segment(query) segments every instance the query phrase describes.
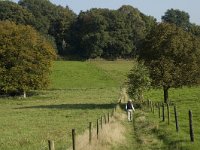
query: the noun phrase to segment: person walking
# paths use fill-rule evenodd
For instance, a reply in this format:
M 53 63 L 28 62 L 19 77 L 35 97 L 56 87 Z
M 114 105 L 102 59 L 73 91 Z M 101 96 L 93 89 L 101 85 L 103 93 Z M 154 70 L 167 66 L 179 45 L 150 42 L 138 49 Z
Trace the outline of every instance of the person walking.
M 134 108 L 131 100 L 128 100 L 127 105 L 126 103 L 126 108 L 128 119 L 128 121 L 132 121 L 132 111 L 136 111 L 135 110 Z

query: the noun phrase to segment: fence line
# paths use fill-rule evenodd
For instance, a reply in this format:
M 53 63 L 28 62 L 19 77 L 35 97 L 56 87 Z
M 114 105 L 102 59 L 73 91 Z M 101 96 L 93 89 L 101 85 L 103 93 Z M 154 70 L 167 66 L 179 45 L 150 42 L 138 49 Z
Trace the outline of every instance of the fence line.
M 165 106 L 167 109 L 166 108 L 167 114 L 167 123 L 169 126 L 170 122 L 170 104 L 166 104 L 162 103 L 163 104 L 157 103 L 153 103 L 152 101 L 148 100 L 149 101 L 142 103 L 149 108 L 146 110 L 150 110 L 154 115 L 155 113 L 155 108 L 158 108 L 158 117 L 160 120 L 161 116 L 161 111 L 162 110 L 162 121 L 165 122 Z M 100 135 L 101 137 L 101 130 L 99 130 L 103 128 L 103 123 L 105 124 L 109 124 L 110 122 L 110 118 L 112 118 L 116 112 L 116 110 L 117 104 L 112 110 L 110 114 L 110 112 L 106 114 L 105 114 L 96 120 L 96 136 L 98 141 L 99 137 Z M 193 142 L 194 142 L 194 134 L 192 118 L 192 112 L 193 111 L 189 110 L 189 125 L 190 141 Z M 178 117 L 177 108 L 178 107 L 174 106 L 174 114 L 176 131 L 179 132 L 179 126 Z M 76 150 L 76 134 L 75 129 L 72 129 L 72 146 L 73 150 Z M 89 122 L 89 138 L 88 143 L 91 144 L 92 142 L 92 122 Z M 55 147 L 54 142 L 56 141 L 50 141 L 49 139 L 48 144 L 49 150 L 55 150 Z M 160 111 L 160 108 L 163 108 L 161 109 Z
M 170 105 L 169 103 L 165 104 L 163 102 L 161 106 L 162 108 L 162 122 L 165 122 L 165 106 L 167 109 L 166 108 L 167 113 L 167 120 L 168 120 L 167 124 L 170 125 Z M 189 131 L 190 141 L 193 142 L 194 142 L 194 132 L 193 125 L 192 112 L 193 111 L 189 110 L 189 118 L 188 116 L 189 124 Z M 149 100 L 146 101 L 148 102 L 142 103 L 148 108 L 146 109 L 151 111 L 149 112 L 153 112 L 154 115 L 154 111 L 152 106 L 155 106 L 153 105 L 157 106 L 158 110 L 158 116 L 159 120 L 161 116 L 160 105 L 161 104 L 156 105 L 151 101 Z M 179 124 L 178 117 L 177 108 L 174 104 L 174 110 L 175 126 L 176 132 L 179 132 Z
M 101 115 L 99 120 L 99 117 L 96 121 L 96 136 L 98 141 L 100 134 L 100 132 L 101 130 L 99 129 L 103 129 L 103 119 L 104 119 L 104 124 L 108 124 L 111 122 L 110 119 L 115 116 L 113 115 L 116 113 L 117 107 L 116 109 L 117 105 L 114 105 L 116 106 L 112 109 L 111 114 L 109 111 L 106 116 L 106 114 L 104 114 L 104 117 L 102 116 Z M 76 150 L 76 143 L 77 145 L 76 136 L 76 129 L 72 129 L 71 135 L 72 141 L 72 149 L 75 150 Z M 57 141 L 49 140 L 48 141 L 48 146 L 45 147 L 46 148 L 48 147 L 49 150 L 55 150 L 55 142 Z M 92 122 L 89 122 L 89 134 L 88 143 L 91 144 L 92 142 Z M 63 137 L 59 139 L 64 139 L 64 137 Z

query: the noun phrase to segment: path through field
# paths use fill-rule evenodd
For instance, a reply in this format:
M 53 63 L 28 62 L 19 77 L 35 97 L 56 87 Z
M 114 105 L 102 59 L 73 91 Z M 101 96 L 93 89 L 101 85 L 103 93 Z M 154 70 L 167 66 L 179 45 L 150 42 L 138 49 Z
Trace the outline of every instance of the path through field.
M 92 142 L 90 145 L 88 142 L 88 130 L 86 130 L 83 134 L 78 136 L 77 139 L 77 144 L 76 146 L 78 150 L 133 150 L 137 149 L 141 150 L 145 150 L 164 149 L 165 147 L 163 143 L 153 132 L 157 127 L 150 123 L 146 117 L 144 112 L 137 110 L 134 114 L 134 119 L 132 122 L 128 122 L 126 112 L 122 109 L 120 109 L 124 107 L 125 103 L 123 103 L 117 107 L 117 110 L 114 116 L 110 119 L 110 123 L 108 123 L 103 125 L 103 129 L 100 129 L 99 133 L 99 137 L 97 141 L 96 132 L 96 128 L 93 129 L 92 133 Z M 72 150 L 72 148 L 67 149 Z
M 150 122 L 146 116 L 145 112 L 139 109 L 135 109 L 137 110 L 133 113 L 133 120 L 132 122 L 128 122 L 125 110 L 125 103 L 128 98 L 128 95 L 125 93 L 127 93 L 125 89 L 122 89 L 122 96 L 120 96 L 124 99 L 120 101 L 124 103 L 121 103 L 120 106 L 119 115 L 121 112 L 121 121 L 124 126 L 126 130 L 125 129 L 126 144 L 118 145 L 119 146 L 112 150 L 131 150 L 138 149 L 143 150 L 165 149 L 166 147 L 163 142 L 155 133 L 156 129 L 157 131 L 158 126 L 152 122 Z

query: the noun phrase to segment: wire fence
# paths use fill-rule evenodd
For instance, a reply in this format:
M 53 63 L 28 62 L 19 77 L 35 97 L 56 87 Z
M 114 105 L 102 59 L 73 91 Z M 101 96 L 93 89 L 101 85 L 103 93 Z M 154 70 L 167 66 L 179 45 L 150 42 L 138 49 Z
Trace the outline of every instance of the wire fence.
M 155 114 L 155 112 L 158 112 L 158 118 L 161 119 L 162 122 L 166 122 L 167 120 L 167 124 L 170 125 L 172 122 L 172 118 L 171 118 L 173 115 L 174 121 L 173 121 L 175 128 L 176 132 L 179 133 L 180 131 L 179 127 L 180 121 L 178 116 L 177 107 L 174 103 L 167 103 L 153 102 L 149 100 L 146 101 L 141 104 L 148 109 L 147 110 Z M 194 134 L 193 117 L 192 110 L 188 110 L 188 117 L 185 118 L 188 118 L 188 124 L 189 122 L 188 130 L 189 132 L 188 136 L 190 137 L 190 141 L 193 142 L 194 142 L 195 138 L 194 139 Z M 171 109 L 173 110 L 173 113 L 171 113 L 172 111 L 170 111 Z
M 89 144 L 93 143 L 91 142 L 97 139 L 98 140 L 101 135 L 101 132 L 105 125 L 110 123 L 110 122 L 116 111 L 117 103 L 111 110 L 111 111 L 106 114 L 104 114 L 97 118 L 96 122 L 95 123 L 89 122 L 85 129 L 85 131 L 88 130 L 88 133 L 85 138 L 89 139 L 87 140 L 83 140 L 86 142 L 81 142 L 81 145 L 80 142 L 77 149 L 77 143 L 80 141 L 77 141 L 77 136 L 76 129 L 72 129 L 71 132 L 71 136 L 69 136 L 69 134 L 67 139 L 67 135 L 63 136 L 58 139 L 54 140 L 48 140 L 47 144 L 40 149 L 43 150 L 56 150 L 56 144 L 62 141 L 66 141 L 66 144 L 58 148 L 61 149 L 78 150 L 76 149 L 80 150 L 82 149 Z M 71 140 L 72 145 L 67 145 L 67 140 Z

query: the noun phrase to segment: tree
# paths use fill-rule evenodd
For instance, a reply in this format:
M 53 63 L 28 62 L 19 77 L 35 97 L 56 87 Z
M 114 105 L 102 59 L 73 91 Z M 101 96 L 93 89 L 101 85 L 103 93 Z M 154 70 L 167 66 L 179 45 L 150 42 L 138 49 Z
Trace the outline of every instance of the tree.
M 200 37 L 200 26 L 190 22 L 190 17 L 188 13 L 187 12 L 176 9 L 170 9 L 166 11 L 164 16 L 162 16 L 162 21 L 166 23 L 174 24 L 179 27 L 183 28 L 184 30 L 189 32 L 196 36 Z
M 76 42 L 77 48 L 76 54 L 81 54 L 82 57 L 87 58 L 92 58 L 101 57 L 109 59 L 126 58 L 135 57 L 136 51 L 138 47 L 140 40 L 144 38 L 146 34 L 153 25 L 154 20 L 148 17 L 143 14 L 137 9 L 132 7 L 133 6 L 128 6 L 124 5 L 117 10 L 101 9 L 92 9 L 85 12 L 81 12 L 78 17 L 73 27 L 74 35 L 76 36 L 74 42 Z
M 5 21 L 6 22 L 0 21 L 0 80 L 0 89 L 1 93 L 9 94 L 12 93 L 19 93 L 22 94 L 23 92 L 26 97 L 26 92 L 30 90 L 39 89 L 43 89 L 48 86 L 49 81 L 48 76 L 50 72 L 51 61 L 56 57 L 55 51 L 52 45 L 42 36 L 35 30 L 31 26 L 17 25 L 13 22 Z
M 149 76 L 149 71 L 147 67 L 145 66 L 143 62 L 139 62 L 135 61 L 133 67 L 128 75 L 128 83 L 127 81 L 128 88 L 128 92 L 129 96 L 138 100 L 143 100 L 143 92 L 148 89 L 149 89 L 151 82 L 151 80 Z
M 200 71 L 200 43 L 198 38 L 187 32 L 186 32 L 181 28 L 179 28 L 172 24 L 161 23 L 156 26 L 150 33 L 146 38 L 143 44 L 143 47 L 140 52 L 140 59 L 145 59 L 145 64 L 149 67 L 150 71 L 150 75 L 152 79 L 152 85 L 156 86 L 163 87 L 164 95 L 164 102 L 167 103 L 168 101 L 168 92 L 169 88 L 174 87 L 174 88 L 178 87 L 195 85 L 199 83 Z
M 102 14 L 105 10 L 106 11 L 108 10 L 100 9 L 91 9 L 90 11 L 82 12 L 79 15 L 77 19 L 77 21 L 75 25 L 75 32 L 77 36 L 77 38 L 76 42 L 80 43 L 77 45 L 80 46 L 76 49 L 79 50 L 80 48 L 80 51 L 78 51 L 78 54 L 85 58 L 94 58 L 102 56 L 103 50 L 103 49 L 105 46 L 106 37 L 106 33 L 105 31 L 108 25 L 106 19 Z
M 182 27 L 183 29 L 187 31 L 189 27 L 190 23 L 189 18 L 190 20 L 190 17 L 188 13 L 184 11 L 182 11 L 178 9 L 168 9 L 165 13 L 164 17 L 163 15 L 162 17 L 162 21 L 166 23 L 171 23 L 172 25 L 172 23 L 178 26 L 178 27 Z
M 48 34 L 54 37 L 58 49 L 58 53 L 61 55 L 66 55 L 66 49 L 69 49 L 74 46 L 72 46 L 70 41 L 71 35 L 70 31 L 71 25 L 75 19 L 76 17 L 75 13 L 67 7 L 57 6 L 53 4 L 48 0 L 19 0 L 19 5 L 26 9 L 30 12 L 32 13 L 36 20 L 36 23 L 32 25 L 39 31 L 44 34 Z M 66 42 L 66 46 L 64 50 L 62 46 L 63 40 Z
M 200 26 L 193 23 L 191 23 L 189 27 L 189 32 L 196 36 L 200 37 Z
M 9 20 L 17 23 L 18 24 L 32 25 L 35 24 L 35 18 L 29 11 L 25 9 L 21 6 L 13 2 L 7 1 L 0 1 L 0 20 Z

